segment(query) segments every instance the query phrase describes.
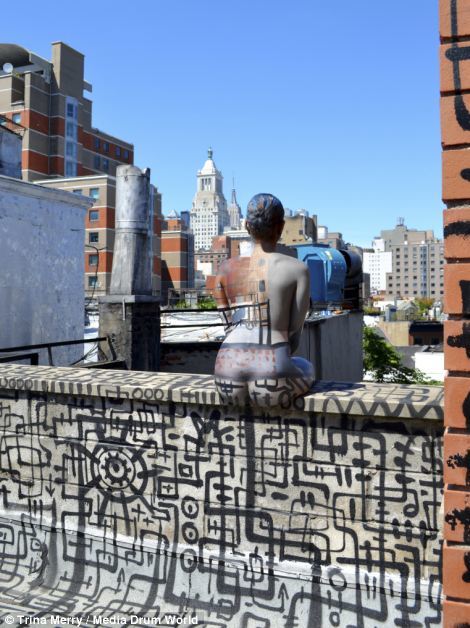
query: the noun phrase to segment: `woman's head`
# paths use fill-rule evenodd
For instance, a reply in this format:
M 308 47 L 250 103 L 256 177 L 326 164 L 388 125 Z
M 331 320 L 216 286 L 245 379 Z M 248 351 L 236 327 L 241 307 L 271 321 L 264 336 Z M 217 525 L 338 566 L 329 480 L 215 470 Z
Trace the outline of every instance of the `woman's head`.
M 271 194 L 263 193 L 255 195 L 249 202 L 247 207 L 246 224 L 247 229 L 250 234 L 255 240 L 264 241 L 276 240 L 280 237 L 284 223 L 284 209 L 280 200 Z

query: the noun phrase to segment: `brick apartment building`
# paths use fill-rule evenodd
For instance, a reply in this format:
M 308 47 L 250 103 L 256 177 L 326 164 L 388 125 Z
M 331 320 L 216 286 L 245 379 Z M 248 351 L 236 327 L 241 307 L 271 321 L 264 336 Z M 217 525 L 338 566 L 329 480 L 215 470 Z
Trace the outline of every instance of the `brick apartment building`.
M 161 243 L 161 252 L 162 302 L 166 303 L 169 291 L 173 290 L 177 292 L 194 288 L 194 237 L 192 233 L 189 229 L 189 221 L 181 218 L 176 212 L 172 212 L 167 218 L 162 220 Z
M 92 86 L 84 79 L 84 55 L 60 41 L 52 44 L 52 57 L 49 61 L 19 46 L 11 44 L 0 44 L 0 113 L 7 122 L 22 126 L 22 175 L 25 180 L 90 196 L 95 200 L 95 206 L 87 213 L 85 245 L 85 291 L 87 296 L 105 295 L 109 288 L 114 244 L 116 168 L 121 164 L 133 164 L 134 156 L 133 144 L 106 133 L 92 126 L 92 102 L 83 92 L 91 92 Z M 161 196 L 154 187 L 154 253 L 153 286 L 155 294 L 160 293 L 160 242 Z

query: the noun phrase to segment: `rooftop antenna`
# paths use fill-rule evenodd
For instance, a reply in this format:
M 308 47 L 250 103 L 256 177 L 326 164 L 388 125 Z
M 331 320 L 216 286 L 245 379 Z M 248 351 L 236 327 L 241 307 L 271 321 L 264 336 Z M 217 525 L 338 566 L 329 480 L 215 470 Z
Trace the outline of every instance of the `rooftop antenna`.
M 404 217 L 398 217 L 397 222 L 397 226 L 404 226 L 404 221 L 405 221 Z

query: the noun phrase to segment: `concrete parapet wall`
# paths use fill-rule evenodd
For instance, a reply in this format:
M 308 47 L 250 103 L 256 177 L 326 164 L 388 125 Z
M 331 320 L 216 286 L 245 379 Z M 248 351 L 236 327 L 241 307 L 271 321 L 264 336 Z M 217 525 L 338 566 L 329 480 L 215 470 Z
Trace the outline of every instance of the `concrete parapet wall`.
M 258 627 L 291 626 L 425 626 L 439 623 L 441 594 L 439 512 L 441 497 L 443 420 L 440 388 L 322 382 L 293 411 L 273 408 L 266 412 L 221 406 L 210 376 L 196 376 L 0 365 L 0 463 L 2 560 L 0 564 L 0 618 L 14 610 L 40 615 L 56 612 L 78 616 L 153 617 L 162 612 L 192 610 L 208 626 Z

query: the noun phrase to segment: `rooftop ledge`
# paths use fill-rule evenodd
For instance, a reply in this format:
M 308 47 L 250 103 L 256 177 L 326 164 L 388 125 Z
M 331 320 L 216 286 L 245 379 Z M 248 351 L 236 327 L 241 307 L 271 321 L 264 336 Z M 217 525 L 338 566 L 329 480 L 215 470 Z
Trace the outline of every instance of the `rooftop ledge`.
M 192 374 L 154 373 L 137 371 L 95 370 L 67 367 L 59 367 L 0 364 L 0 389 L 83 396 L 140 400 L 151 402 L 175 402 L 218 406 L 223 405 L 215 388 L 212 376 Z M 416 386 L 362 382 L 356 383 L 319 381 L 313 387 L 309 395 L 299 399 L 289 411 L 297 411 L 365 416 L 443 421 L 443 387 Z M 258 409 L 261 414 L 272 411 L 283 412 L 281 407 L 269 409 Z

